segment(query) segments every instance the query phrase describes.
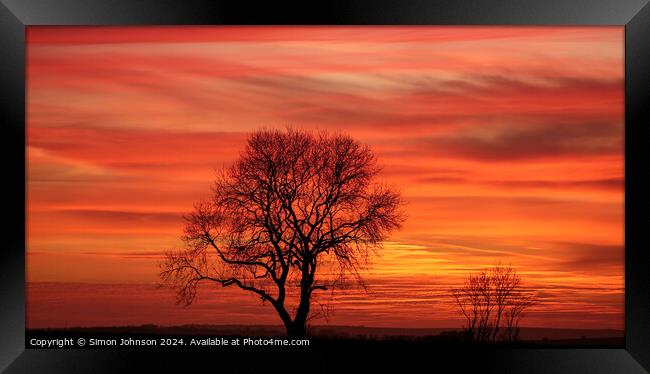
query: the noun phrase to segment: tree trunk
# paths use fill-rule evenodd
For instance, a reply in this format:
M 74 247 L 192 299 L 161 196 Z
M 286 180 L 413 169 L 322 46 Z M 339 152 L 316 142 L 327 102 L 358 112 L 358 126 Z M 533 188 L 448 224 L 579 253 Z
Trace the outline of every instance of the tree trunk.
M 300 328 L 296 328 L 296 324 L 291 320 L 291 317 L 285 308 L 283 303 L 277 303 L 273 304 L 285 326 L 286 331 L 288 336 L 301 336 Z M 302 336 L 305 336 L 303 331 Z M 304 326 L 302 330 L 304 330 Z
M 310 298 L 311 294 L 308 287 L 301 290 L 301 295 L 299 304 L 296 313 L 295 317 L 293 321 L 287 329 L 287 333 L 291 336 L 306 336 L 306 328 L 307 320 L 310 309 Z
M 300 298 L 294 319 L 289 325 L 285 324 L 287 327 L 287 334 L 292 337 L 304 337 L 307 333 L 306 324 L 307 326 L 307 320 L 310 310 L 311 287 L 313 283 L 313 274 L 309 274 L 309 268 L 306 264 L 302 270 L 302 278 L 300 284 Z M 308 259 L 304 262 L 309 265 Z
M 293 322 L 286 326 L 287 334 L 290 337 L 305 337 L 307 334 L 306 328 L 306 324 L 304 323 L 297 322 Z
M 502 300 L 498 301 L 497 313 L 497 317 L 492 337 L 492 342 L 496 342 L 497 337 L 500 327 L 501 317 L 503 313 L 503 307 L 502 305 L 506 302 Z
M 305 276 L 301 282 L 300 301 L 294 319 L 292 320 L 284 305 L 284 292 L 282 288 L 281 296 L 278 301 L 274 302 L 273 305 L 284 324 L 288 337 L 305 337 L 307 334 L 307 320 L 310 310 L 311 286 L 313 283 L 313 278 L 309 276 Z

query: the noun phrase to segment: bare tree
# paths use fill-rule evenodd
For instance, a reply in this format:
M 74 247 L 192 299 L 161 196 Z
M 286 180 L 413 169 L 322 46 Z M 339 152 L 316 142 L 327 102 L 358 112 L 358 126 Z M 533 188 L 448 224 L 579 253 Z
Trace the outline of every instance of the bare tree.
M 461 287 L 452 289 L 451 293 L 459 309 L 466 320 L 466 337 L 470 340 L 485 342 L 490 341 L 494 342 L 500 339 L 510 341 L 518 339 L 519 330 L 519 322 L 525 311 L 536 302 L 536 295 L 524 290 L 521 284 L 521 279 L 511 266 L 494 265 L 496 266 L 474 273 L 470 273 Z
M 375 182 L 379 170 L 373 151 L 346 135 L 296 131 L 261 130 L 251 134 L 238 160 L 216 178 L 211 199 L 196 204 L 194 212 L 186 217 L 183 250 L 169 252 L 162 264 L 161 278 L 177 290 L 178 302 L 188 305 L 194 301 L 199 282 L 213 282 L 224 287 L 234 286 L 257 295 L 264 302 L 269 302 L 278 314 L 290 336 L 305 336 L 313 294 L 317 291 L 331 290 L 346 284 L 346 280 L 361 281 L 359 271 L 391 231 L 400 227 L 403 220 L 400 194 Z
M 528 294 L 520 290 L 517 290 L 511 300 L 509 307 L 506 309 L 505 314 L 506 323 L 505 330 L 504 339 L 508 341 L 513 341 L 518 340 L 520 328 L 519 327 L 519 322 L 525 310 L 537 302 L 537 297 L 534 295 Z
M 467 321 L 466 332 L 467 339 L 473 340 L 477 338 L 482 338 L 486 333 L 491 307 L 484 302 L 486 291 L 489 287 L 489 278 L 486 271 L 470 274 L 462 287 L 452 289 L 452 294 L 459 308 Z
M 510 265 L 509 267 L 496 266 L 491 269 L 490 276 L 492 286 L 490 292 L 491 294 L 486 297 L 491 297 L 494 301 L 495 313 L 491 339 L 492 341 L 496 341 L 497 335 L 500 331 L 502 317 L 507 310 L 509 311 L 515 301 L 514 296 L 518 295 L 520 284 L 520 279 Z

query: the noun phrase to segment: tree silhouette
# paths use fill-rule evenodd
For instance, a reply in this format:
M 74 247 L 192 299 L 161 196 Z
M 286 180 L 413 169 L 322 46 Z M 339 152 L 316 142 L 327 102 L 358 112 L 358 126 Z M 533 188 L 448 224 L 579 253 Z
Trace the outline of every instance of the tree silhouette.
M 514 269 L 510 266 L 495 265 L 494 267 L 469 274 L 461 288 L 452 288 L 451 293 L 459 309 L 466 320 L 466 337 L 470 340 L 484 342 L 501 340 L 510 341 L 517 340 L 519 333 L 519 323 L 526 309 L 536 303 L 538 297 L 521 286 L 521 279 Z
M 198 284 L 203 281 L 214 282 L 224 287 L 234 286 L 254 294 L 272 305 L 284 324 L 289 336 L 304 336 L 314 293 L 343 286 L 347 280 L 360 281 L 359 271 L 391 231 L 398 228 L 403 220 L 400 194 L 374 181 L 380 170 L 376 164 L 376 158 L 370 149 L 346 135 L 287 130 L 262 130 L 250 134 L 244 151 L 231 167 L 224 169 L 214 182 L 211 199 L 195 204 L 194 212 L 187 216 L 183 239 L 185 246 L 182 250 L 169 252 L 162 264 L 161 279 L 176 289 L 179 303 L 191 304 L 196 296 Z

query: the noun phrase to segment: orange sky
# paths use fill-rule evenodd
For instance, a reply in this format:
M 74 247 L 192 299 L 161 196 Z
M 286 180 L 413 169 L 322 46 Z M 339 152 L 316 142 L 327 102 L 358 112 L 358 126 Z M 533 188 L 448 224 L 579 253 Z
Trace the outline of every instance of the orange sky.
M 526 285 L 539 290 L 542 301 L 522 323 L 528 326 L 623 329 L 624 262 L 623 238 L 623 27 L 29 27 L 27 33 L 27 84 L 28 236 L 27 240 L 28 322 L 29 327 L 147 323 L 280 323 L 271 308 L 240 292 L 205 292 L 196 305 L 186 310 L 175 306 L 169 292 L 152 289 L 161 252 L 180 245 L 182 214 L 190 210 L 193 202 L 208 195 L 215 169 L 234 161 L 249 131 L 265 127 L 341 130 L 372 147 L 384 168 L 381 180 L 400 189 L 407 203 L 408 221 L 390 240 L 367 274 L 371 293 L 351 292 L 328 299 L 334 313 L 317 323 L 441 327 L 461 325 L 446 293 L 449 286 L 457 282 L 470 270 L 502 262 L 516 266 Z

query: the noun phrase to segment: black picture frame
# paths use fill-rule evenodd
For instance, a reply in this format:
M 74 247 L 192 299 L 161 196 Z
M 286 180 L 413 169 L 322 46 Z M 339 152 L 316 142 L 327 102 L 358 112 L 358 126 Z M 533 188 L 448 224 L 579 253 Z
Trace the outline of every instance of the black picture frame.
M 455 372 L 464 371 L 527 373 L 641 373 L 650 371 L 650 258 L 643 226 L 649 221 L 643 210 L 647 203 L 643 161 L 648 155 L 645 133 L 650 103 L 650 7 L 647 0 L 524 0 L 480 1 L 466 0 L 444 1 L 312 1 L 299 4 L 280 4 L 273 2 L 223 1 L 109 0 L 0 0 L 0 100 L 5 193 L 3 199 L 5 223 L 2 231 L 6 239 L 1 252 L 0 271 L 0 369 L 11 373 L 28 372 L 93 372 L 179 370 L 188 372 L 208 363 L 217 372 L 227 364 L 236 364 L 240 371 L 254 371 L 255 365 L 264 365 L 278 353 L 258 354 L 245 361 L 237 359 L 232 352 L 141 352 L 101 350 L 25 350 L 25 85 L 25 27 L 32 25 L 281 25 L 561 25 L 625 25 L 625 349 L 491 349 L 463 352 L 448 350 L 425 352 L 356 352 L 349 348 L 336 354 L 335 360 L 319 358 L 303 370 L 320 371 L 330 368 L 350 369 L 352 364 L 362 367 L 394 361 L 404 369 L 452 367 Z M 318 352 L 307 352 L 280 359 L 289 371 L 300 358 L 312 359 Z M 343 366 L 340 355 L 351 361 Z

